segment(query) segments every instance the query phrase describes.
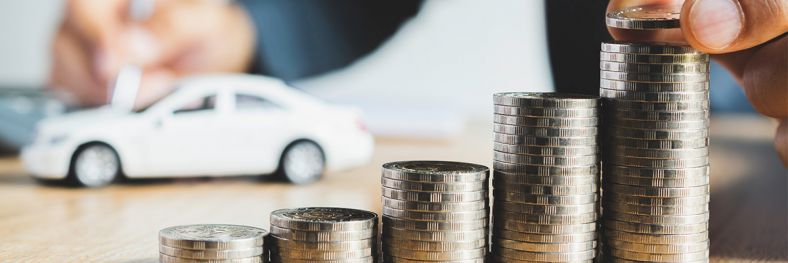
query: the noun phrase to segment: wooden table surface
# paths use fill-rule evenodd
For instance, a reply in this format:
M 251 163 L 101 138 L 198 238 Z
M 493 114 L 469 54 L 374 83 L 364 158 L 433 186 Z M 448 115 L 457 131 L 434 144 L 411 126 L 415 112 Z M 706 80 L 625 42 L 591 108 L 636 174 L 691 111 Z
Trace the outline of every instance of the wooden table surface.
M 183 224 L 210 223 L 242 224 L 268 228 L 269 212 L 281 208 L 311 206 L 336 206 L 358 208 L 379 212 L 379 174 L 381 164 L 388 161 L 416 159 L 456 160 L 491 165 L 491 126 L 483 121 L 481 125 L 471 125 L 464 135 L 439 141 L 398 139 L 378 139 L 375 157 L 368 165 L 348 171 L 329 174 L 319 183 L 306 186 L 295 186 L 276 181 L 245 178 L 158 180 L 135 181 L 98 189 L 82 189 L 40 185 L 24 173 L 17 158 L 0 158 L 0 262 L 157 262 L 157 232 L 164 227 Z M 769 119 L 747 116 L 719 116 L 712 119 L 711 154 L 712 161 L 711 241 L 711 253 L 713 262 L 757 261 L 762 262 L 788 262 L 788 171 L 781 166 L 773 150 L 771 140 L 775 125 Z

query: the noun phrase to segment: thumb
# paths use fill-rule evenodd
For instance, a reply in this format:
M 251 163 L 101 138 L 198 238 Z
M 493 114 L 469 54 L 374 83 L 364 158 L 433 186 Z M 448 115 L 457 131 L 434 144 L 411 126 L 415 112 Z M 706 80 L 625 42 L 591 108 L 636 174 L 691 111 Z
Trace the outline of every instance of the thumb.
M 683 7 L 681 18 L 682 30 L 687 41 L 697 49 L 711 54 L 728 53 L 743 50 L 759 45 L 785 33 L 788 29 L 788 1 L 782 0 L 756 0 L 752 1 L 734 0 L 687 0 Z

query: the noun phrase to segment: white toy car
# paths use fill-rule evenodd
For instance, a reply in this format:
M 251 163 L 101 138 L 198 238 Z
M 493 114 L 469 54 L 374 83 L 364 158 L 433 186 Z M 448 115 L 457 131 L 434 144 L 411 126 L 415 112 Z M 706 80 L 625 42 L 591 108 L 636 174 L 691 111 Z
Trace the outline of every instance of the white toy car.
M 41 179 L 69 179 L 83 186 L 94 187 L 107 185 L 120 175 L 133 178 L 252 175 L 278 173 L 297 185 L 319 180 L 326 168 L 341 169 L 363 164 L 371 158 L 374 138 L 365 129 L 356 110 L 327 104 L 289 87 L 282 81 L 266 77 L 247 75 L 217 75 L 187 78 L 181 81 L 170 95 L 142 110 L 131 112 L 121 111 L 108 107 L 82 111 L 47 119 L 39 123 L 35 141 L 22 150 L 22 160 L 29 173 Z

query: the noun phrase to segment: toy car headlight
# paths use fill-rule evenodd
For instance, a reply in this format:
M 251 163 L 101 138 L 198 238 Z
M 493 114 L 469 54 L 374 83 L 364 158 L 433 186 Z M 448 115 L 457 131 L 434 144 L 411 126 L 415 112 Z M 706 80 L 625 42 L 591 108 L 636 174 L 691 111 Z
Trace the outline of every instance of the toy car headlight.
M 60 135 L 52 136 L 48 141 L 48 143 L 54 145 L 59 144 L 67 140 L 68 139 L 68 135 L 66 134 L 58 134 Z

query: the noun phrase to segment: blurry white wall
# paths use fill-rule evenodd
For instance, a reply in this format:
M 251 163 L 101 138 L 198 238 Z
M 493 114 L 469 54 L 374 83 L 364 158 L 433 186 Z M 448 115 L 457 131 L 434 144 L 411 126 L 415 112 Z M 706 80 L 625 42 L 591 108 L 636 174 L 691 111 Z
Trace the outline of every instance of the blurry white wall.
M 369 127 L 378 134 L 442 136 L 453 131 L 460 131 L 466 118 L 491 118 L 492 93 L 499 91 L 553 91 L 549 65 L 543 1 L 503 0 L 489 1 L 467 0 L 427 0 L 419 14 L 403 26 L 400 31 L 378 50 L 345 69 L 294 83 L 309 92 L 332 101 L 356 105 L 365 110 Z M 0 76 L 0 85 L 41 85 L 45 82 L 49 61 L 49 47 L 52 35 L 60 19 L 64 1 L 42 0 L 0 1 Z
M 0 1 L 0 41 L 0 85 L 40 86 L 44 83 L 49 65 L 49 49 L 52 36 L 61 16 L 61 12 L 64 1 L 54 0 L 24 0 L 22 1 Z

